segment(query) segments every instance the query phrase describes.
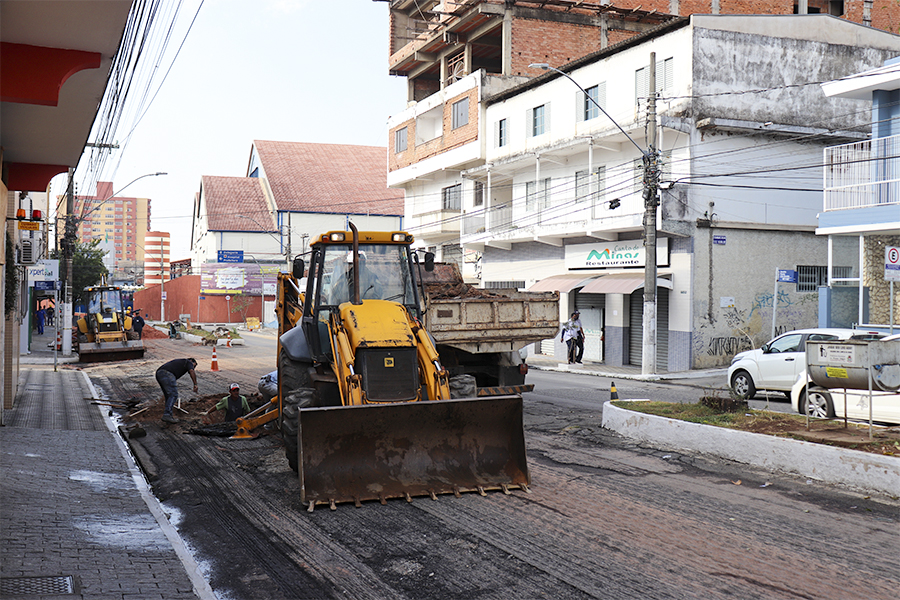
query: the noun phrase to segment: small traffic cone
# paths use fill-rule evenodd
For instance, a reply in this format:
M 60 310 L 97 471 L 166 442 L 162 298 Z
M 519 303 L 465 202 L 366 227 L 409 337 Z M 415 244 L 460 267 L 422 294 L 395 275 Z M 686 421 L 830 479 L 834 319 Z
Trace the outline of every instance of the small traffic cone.
M 618 395 L 616 387 L 614 382 L 611 382 L 610 396 L 610 400 L 619 400 Z
M 211 371 L 219 371 L 219 368 L 217 359 L 216 348 L 214 347 L 213 346 L 212 355 Z
M 56 350 L 61 352 L 62 348 L 61 335 L 61 331 L 57 331 L 56 346 Z
M 232 338 L 231 337 L 230 330 L 227 335 L 227 339 L 226 346 L 230 348 L 232 347 L 232 341 L 231 343 Z

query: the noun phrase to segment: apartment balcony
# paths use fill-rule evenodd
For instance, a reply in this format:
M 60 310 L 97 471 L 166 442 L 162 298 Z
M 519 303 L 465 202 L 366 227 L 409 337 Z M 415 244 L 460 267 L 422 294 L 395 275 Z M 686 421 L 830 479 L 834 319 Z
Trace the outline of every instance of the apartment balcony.
M 407 220 L 409 230 L 419 239 L 426 239 L 430 243 L 440 243 L 447 240 L 459 238 L 463 213 L 459 210 L 448 210 L 444 209 L 414 214 Z
M 900 135 L 840 145 L 825 149 L 824 184 L 824 212 L 819 215 L 819 234 L 848 234 L 897 230 L 900 226 Z

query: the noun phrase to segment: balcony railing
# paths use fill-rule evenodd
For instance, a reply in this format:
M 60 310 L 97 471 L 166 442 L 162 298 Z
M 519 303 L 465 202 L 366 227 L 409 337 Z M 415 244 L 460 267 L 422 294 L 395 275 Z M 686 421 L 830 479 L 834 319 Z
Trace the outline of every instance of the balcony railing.
M 878 206 L 889 204 L 900 204 L 900 135 L 825 148 L 824 186 L 825 190 L 824 210 L 829 211 Z

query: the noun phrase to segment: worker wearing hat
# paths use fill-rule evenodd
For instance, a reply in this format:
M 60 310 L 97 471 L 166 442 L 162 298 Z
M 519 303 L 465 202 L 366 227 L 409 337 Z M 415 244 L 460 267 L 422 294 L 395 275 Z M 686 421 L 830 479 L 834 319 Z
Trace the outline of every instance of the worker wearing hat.
M 240 395 L 240 386 L 236 383 L 231 383 L 229 390 L 229 395 L 223 398 L 213 407 L 205 413 L 208 414 L 215 410 L 226 410 L 224 421 L 234 421 L 251 411 L 246 397 Z

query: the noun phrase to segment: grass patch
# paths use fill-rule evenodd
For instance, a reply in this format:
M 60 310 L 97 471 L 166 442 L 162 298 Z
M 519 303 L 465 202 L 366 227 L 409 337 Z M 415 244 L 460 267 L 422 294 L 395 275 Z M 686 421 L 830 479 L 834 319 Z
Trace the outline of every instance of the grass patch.
M 769 432 L 780 429 L 788 431 L 805 424 L 805 416 L 749 409 L 745 407 L 738 411 L 724 411 L 710 407 L 702 401 L 694 404 L 679 403 L 615 401 L 611 403 L 618 407 L 633 411 L 702 424 L 718 426 L 746 431 Z
M 199 336 L 207 340 L 225 339 L 224 338 L 217 336 L 212 332 L 197 328 L 179 328 L 179 331 Z M 235 328 L 230 329 L 232 339 L 242 339 Z

